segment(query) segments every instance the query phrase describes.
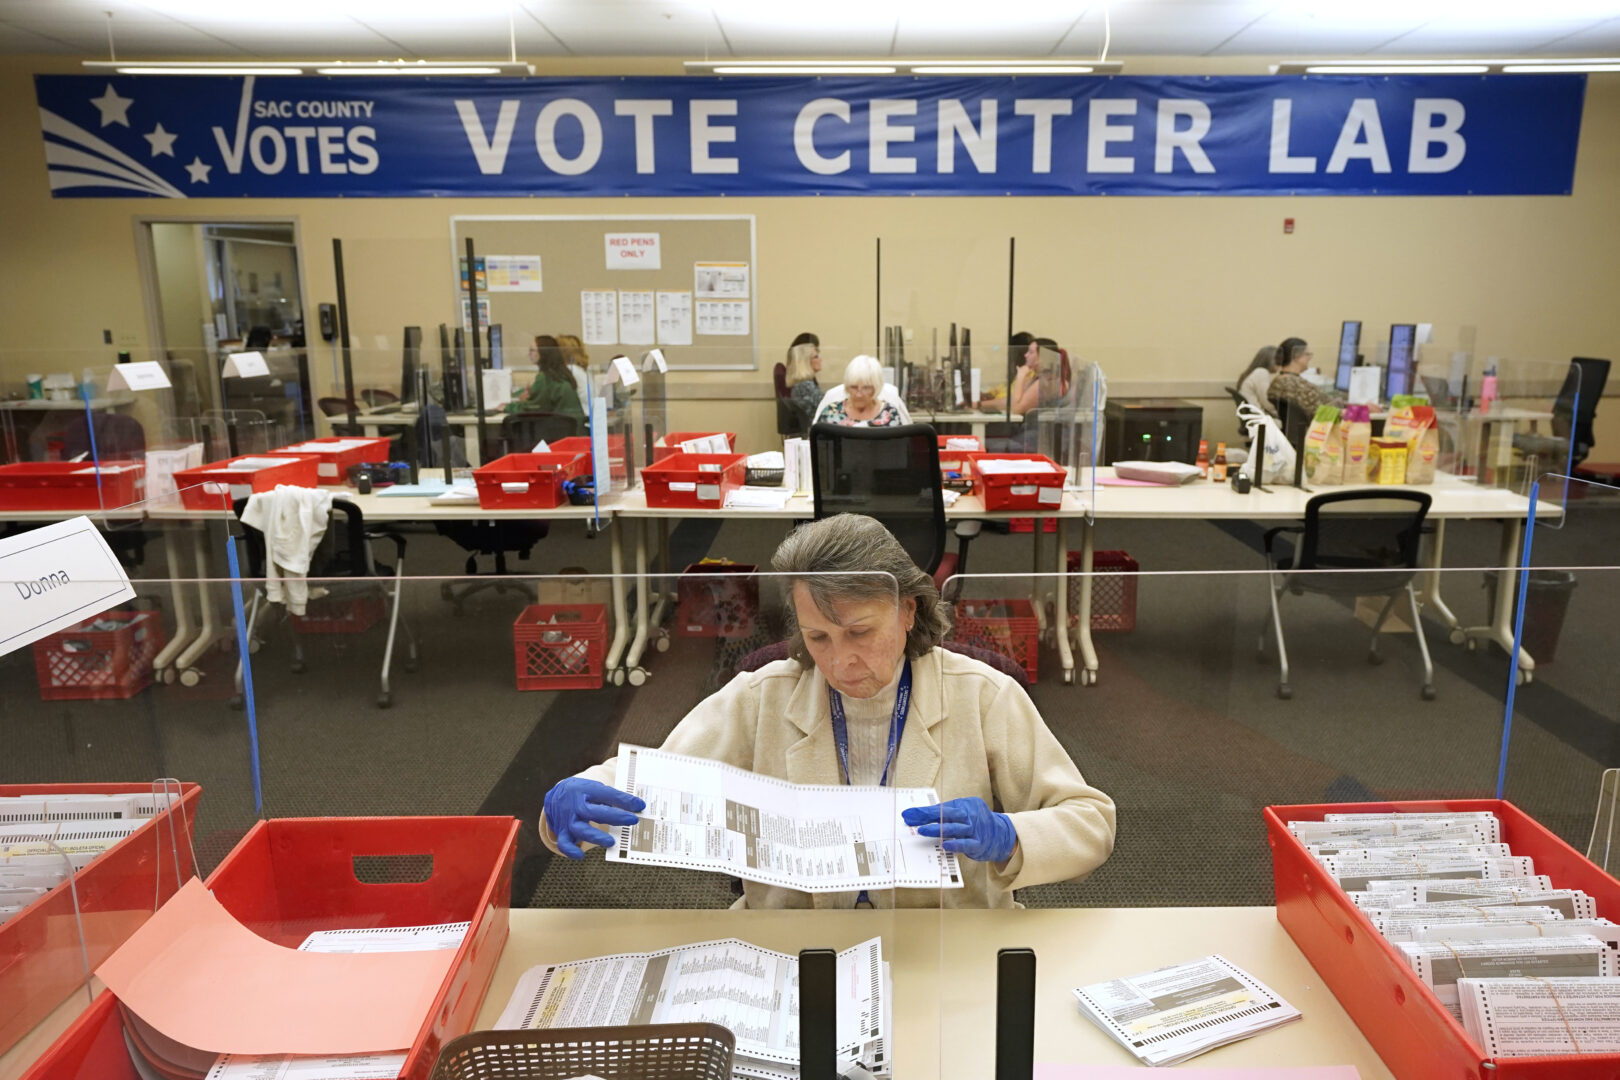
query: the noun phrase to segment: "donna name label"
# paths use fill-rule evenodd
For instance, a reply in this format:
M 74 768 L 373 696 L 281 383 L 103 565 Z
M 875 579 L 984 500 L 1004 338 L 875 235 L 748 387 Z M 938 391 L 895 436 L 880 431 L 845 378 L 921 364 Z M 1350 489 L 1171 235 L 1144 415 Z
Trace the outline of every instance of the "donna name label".
M 0 541 L 0 655 L 7 654 L 66 628 L 71 627 L 136 596 L 126 575 L 90 518 L 82 516 Z

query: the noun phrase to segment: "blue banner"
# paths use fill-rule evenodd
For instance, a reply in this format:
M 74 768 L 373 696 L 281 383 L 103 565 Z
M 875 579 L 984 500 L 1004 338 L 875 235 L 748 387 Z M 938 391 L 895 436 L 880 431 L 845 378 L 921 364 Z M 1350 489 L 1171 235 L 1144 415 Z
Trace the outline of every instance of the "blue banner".
M 1572 187 L 1585 83 L 1582 75 L 1301 77 L 885 78 L 570 78 L 484 79 L 36 75 L 51 190 L 59 197 L 216 197 L 992 195 L 1568 195 Z

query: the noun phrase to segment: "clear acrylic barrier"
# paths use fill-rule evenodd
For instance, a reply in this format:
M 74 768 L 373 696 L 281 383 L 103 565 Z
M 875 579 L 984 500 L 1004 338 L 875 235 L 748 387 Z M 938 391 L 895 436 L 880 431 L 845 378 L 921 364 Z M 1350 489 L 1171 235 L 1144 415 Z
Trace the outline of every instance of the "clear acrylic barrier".
M 1426 365 L 1422 370 L 1424 385 L 1432 383 L 1431 400 L 1440 395 L 1435 408 L 1441 435 L 1439 467 L 1456 475 L 1473 478 L 1481 484 L 1526 494 L 1532 481 L 1542 473 L 1567 471 L 1575 396 L 1579 393 L 1580 370 L 1567 363 L 1492 357 L 1480 359 L 1462 355 L 1443 376 Z

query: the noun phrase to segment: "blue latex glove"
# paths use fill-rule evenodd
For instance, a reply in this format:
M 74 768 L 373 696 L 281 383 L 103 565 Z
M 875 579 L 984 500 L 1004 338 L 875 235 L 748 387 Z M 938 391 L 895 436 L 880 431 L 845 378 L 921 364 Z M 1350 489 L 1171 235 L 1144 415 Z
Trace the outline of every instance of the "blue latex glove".
M 901 813 L 906 825 L 917 828 L 919 835 L 932 838 L 941 838 L 943 851 L 963 855 L 976 861 L 1001 863 L 1011 857 L 1017 844 L 1016 829 L 1008 815 L 993 812 L 983 799 L 976 797 L 952 799 L 940 805 L 908 808 Z
M 642 799 L 597 781 L 578 777 L 569 777 L 556 784 L 544 798 L 544 814 L 557 839 L 558 847 L 562 854 L 573 859 L 583 859 L 585 854 L 580 845 L 588 842 L 606 848 L 614 845 L 614 838 L 591 824 L 595 822 L 612 826 L 633 825 L 638 821 L 637 814 L 647 806 Z

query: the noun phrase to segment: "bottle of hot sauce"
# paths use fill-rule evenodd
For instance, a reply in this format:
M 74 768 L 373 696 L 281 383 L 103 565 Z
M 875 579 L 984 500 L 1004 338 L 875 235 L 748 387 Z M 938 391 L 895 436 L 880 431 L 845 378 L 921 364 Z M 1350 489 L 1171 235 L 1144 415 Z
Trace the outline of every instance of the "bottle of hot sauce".
M 1216 483 L 1224 483 L 1227 478 L 1228 465 L 1226 455 L 1226 446 L 1224 442 L 1218 442 L 1216 454 L 1211 466 L 1210 479 Z
M 1208 455 L 1208 441 L 1200 438 L 1197 456 L 1195 464 L 1199 470 L 1201 477 L 1209 477 L 1210 463 Z

